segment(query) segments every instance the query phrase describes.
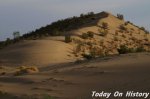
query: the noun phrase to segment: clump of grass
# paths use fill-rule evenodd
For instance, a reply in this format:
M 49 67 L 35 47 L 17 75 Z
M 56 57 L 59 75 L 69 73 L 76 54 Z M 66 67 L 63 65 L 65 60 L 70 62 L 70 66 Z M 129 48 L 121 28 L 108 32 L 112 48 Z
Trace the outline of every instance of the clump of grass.
M 80 36 L 84 39 L 88 39 L 88 37 L 87 33 L 84 33 Z
M 93 38 L 94 36 L 94 32 L 90 31 L 86 32 L 88 33 L 84 33 L 80 36 L 84 39 Z
M 26 66 L 22 66 L 18 68 L 18 70 L 13 74 L 16 76 L 22 75 L 25 74 L 34 73 L 38 73 L 39 71 L 39 69 L 37 67 L 33 66 L 28 67 Z
M 87 34 L 89 38 L 93 38 L 94 36 L 94 32 L 90 31 L 88 31 Z
M 104 37 L 107 36 L 108 32 L 108 30 L 101 29 L 97 30 L 99 31 L 99 35 Z
M 104 22 L 102 24 L 102 28 L 104 29 L 108 29 L 108 23 Z
M 119 29 L 120 27 L 120 30 L 127 31 L 127 29 L 124 25 L 120 25 Z

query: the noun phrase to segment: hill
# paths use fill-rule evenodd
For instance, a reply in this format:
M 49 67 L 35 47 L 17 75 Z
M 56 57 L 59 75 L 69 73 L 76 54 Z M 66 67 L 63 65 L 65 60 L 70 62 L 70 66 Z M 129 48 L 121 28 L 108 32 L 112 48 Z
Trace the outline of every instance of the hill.
M 112 55 L 130 53 L 148 51 L 150 51 L 150 34 L 143 28 L 141 28 L 128 21 L 123 20 L 123 15 L 119 15 L 115 16 L 107 12 L 103 12 L 96 14 L 95 14 L 91 12 L 86 15 L 81 14 L 81 16 L 79 17 L 74 17 L 62 20 L 60 20 L 49 25 L 36 30 L 36 31 L 26 34 L 25 34 L 19 38 L 17 38 L 13 40 L 8 40 L 2 43 L 10 46 L 3 48 L 0 52 L 0 60 L 1 64 L 5 65 L 9 63 L 13 64 L 12 63 L 20 65 L 28 64 L 39 65 L 47 65 L 53 63 L 67 62 L 68 60 L 72 61 L 84 59 L 89 59 L 98 57 L 102 57 Z M 13 42 L 16 44 L 11 44 L 11 42 Z
M 73 99 L 77 98 L 92 99 L 91 95 L 92 91 L 104 91 L 113 93 L 118 90 L 125 93 L 128 90 L 132 90 L 140 92 L 150 92 L 149 88 L 150 79 L 149 81 L 150 61 L 150 53 L 148 53 L 150 50 L 150 36 L 149 32 L 142 27 L 139 27 L 128 21 L 124 21 L 124 16 L 119 14 L 115 16 L 107 12 L 103 12 L 96 14 L 91 12 L 85 15 L 82 13 L 80 17 L 74 17 L 58 21 L 29 33 L 11 40 L 9 39 L 0 43 L 0 99 L 52 99 L 50 98 L 59 99 Z M 138 52 L 144 52 L 142 53 L 136 53 Z M 114 98 L 112 95 L 110 98 Z

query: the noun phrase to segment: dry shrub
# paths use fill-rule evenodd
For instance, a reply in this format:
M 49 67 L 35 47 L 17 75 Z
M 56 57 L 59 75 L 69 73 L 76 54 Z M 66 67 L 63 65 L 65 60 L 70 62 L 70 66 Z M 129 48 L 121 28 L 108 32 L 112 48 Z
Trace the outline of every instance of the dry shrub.
M 107 36 L 108 32 L 108 30 L 100 29 L 98 29 L 99 33 L 99 35 L 104 37 Z
M 21 75 L 26 74 L 38 73 L 39 71 L 39 69 L 37 67 L 33 66 L 28 67 L 26 66 L 22 66 L 18 68 L 18 70 L 13 74 L 16 76 L 17 76 Z

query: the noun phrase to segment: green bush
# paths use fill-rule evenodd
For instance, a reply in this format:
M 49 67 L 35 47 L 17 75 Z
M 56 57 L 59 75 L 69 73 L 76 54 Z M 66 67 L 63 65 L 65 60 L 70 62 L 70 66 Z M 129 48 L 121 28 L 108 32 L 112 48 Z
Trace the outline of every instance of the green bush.
M 125 45 L 121 45 L 119 49 L 118 50 L 119 54 L 124 54 L 129 53 L 129 48 Z
M 65 42 L 68 43 L 72 42 L 71 35 L 65 35 Z

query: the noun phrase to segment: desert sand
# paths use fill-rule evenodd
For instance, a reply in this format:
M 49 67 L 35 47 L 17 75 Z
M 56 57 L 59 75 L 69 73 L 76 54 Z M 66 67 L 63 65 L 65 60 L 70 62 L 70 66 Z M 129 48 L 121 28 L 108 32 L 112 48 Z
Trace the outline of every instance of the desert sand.
M 119 91 L 123 92 L 130 91 L 146 92 L 150 92 L 150 52 L 123 54 L 119 55 L 118 51 L 121 45 L 125 45 L 130 48 L 137 48 L 142 45 L 147 51 L 150 51 L 150 35 L 143 30 L 136 26 L 131 23 L 127 23 L 123 20 L 121 20 L 114 16 L 110 14 L 107 17 L 99 20 L 95 25 L 82 27 L 78 29 L 70 31 L 71 35 L 72 42 L 68 43 L 65 42 L 65 36 L 60 36 L 46 37 L 35 40 L 23 40 L 17 43 L 8 46 L 0 50 L 0 99 L 92 99 L 92 91 L 96 91 L 100 92 L 103 91 L 110 92 Z M 82 54 L 89 54 L 93 48 L 95 53 L 102 55 L 107 55 L 104 57 L 97 57 L 97 56 L 90 60 L 85 59 Z M 107 35 L 102 35 L 104 29 L 101 26 L 104 22 L 108 24 Z M 93 33 L 93 37 L 86 39 L 82 37 L 83 33 L 87 33 L 88 32 Z M 18 73 L 18 69 L 23 68 L 23 74 Z M 120 25 L 124 25 L 125 30 L 120 29 Z M 30 68 L 30 70 L 24 70 L 24 68 Z M 35 66 L 31 68 L 30 66 Z M 121 99 L 126 98 L 122 97 Z M 113 99 L 113 97 L 109 98 Z
M 113 56 L 97 59 L 95 60 L 78 62 L 74 63 L 70 63 L 54 65 L 49 66 L 40 68 L 40 72 L 35 74 L 30 74 L 19 76 L 12 76 L 11 74 L 7 74 L 3 76 L 0 76 L 0 84 L 1 90 L 2 90 L 8 93 L 19 96 L 29 96 L 40 97 L 43 95 L 47 94 L 50 96 L 60 99 L 91 99 L 92 92 L 93 90 L 100 91 L 114 92 L 115 91 L 121 91 L 123 92 L 128 90 L 149 92 L 150 90 L 150 84 L 149 86 L 150 81 L 150 77 L 149 73 L 150 69 L 150 60 L 149 62 L 150 57 L 150 53 L 137 53 L 135 54 L 130 54 L 117 56 Z M 5 69 L 5 67 L 2 69 L 1 70 Z
M 67 44 L 63 41 L 64 39 L 64 37 L 51 37 L 40 40 L 31 40 L 23 41 L 14 45 L 11 45 L 0 51 L 0 64 L 6 66 L 6 65 L 13 66 L 20 66 L 25 65 L 40 66 L 52 64 L 65 62 L 69 62 L 74 61 L 75 58 L 74 57 L 72 54 L 73 47 L 71 45 Z

